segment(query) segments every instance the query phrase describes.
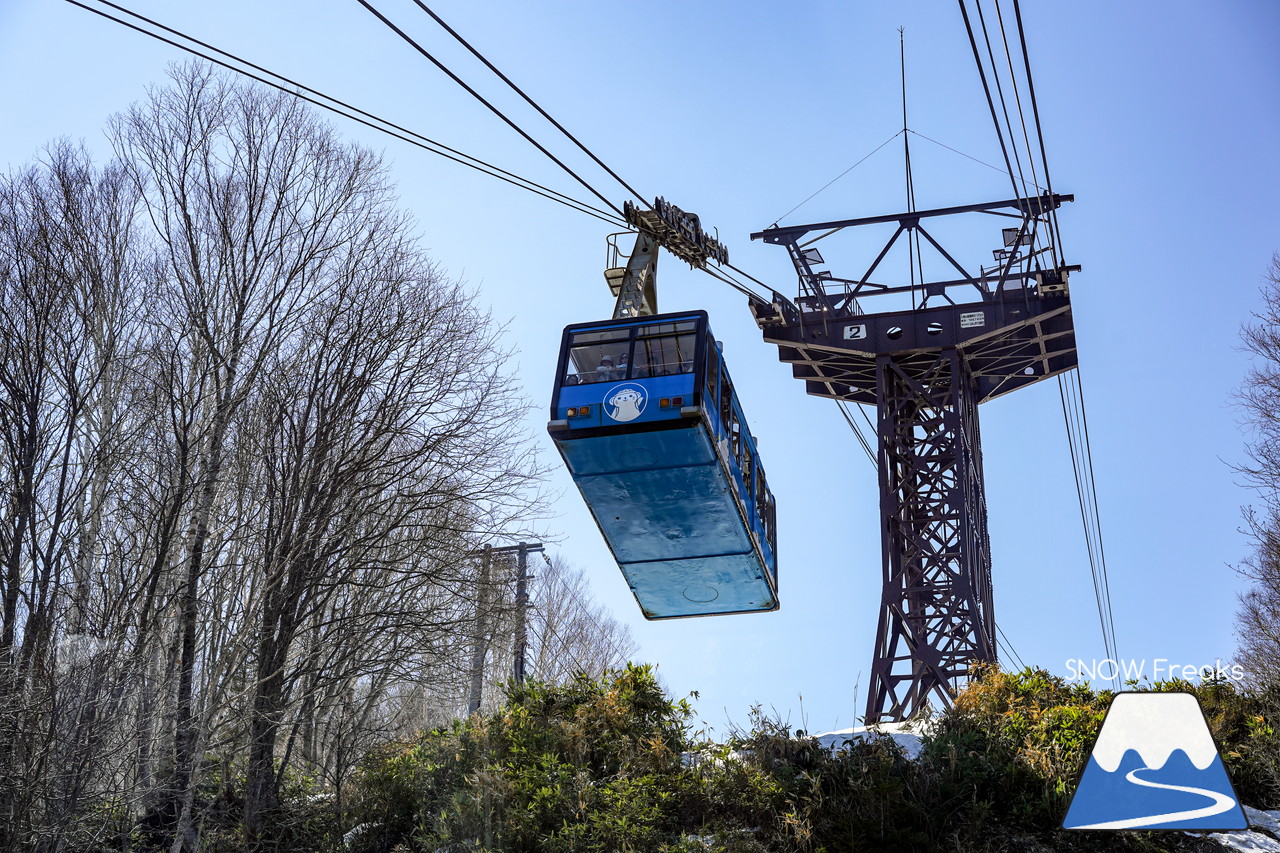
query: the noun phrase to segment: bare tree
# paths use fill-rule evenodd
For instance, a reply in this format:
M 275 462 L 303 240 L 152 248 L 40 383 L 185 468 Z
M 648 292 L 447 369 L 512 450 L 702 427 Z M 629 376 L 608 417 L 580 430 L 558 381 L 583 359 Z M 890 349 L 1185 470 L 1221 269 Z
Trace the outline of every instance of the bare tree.
M 117 644 L 128 585 L 113 582 L 122 565 L 108 554 L 108 509 L 118 497 L 115 484 L 130 455 L 127 408 L 128 360 L 135 341 L 129 323 L 140 297 L 131 253 L 137 198 L 117 166 L 94 173 L 84 152 L 62 143 L 51 148 L 44 163 L 0 182 L 0 537 L 0 783 L 0 841 L 9 849 L 28 849 L 29 840 L 51 825 L 55 839 L 64 833 L 91 781 L 86 768 L 105 760 L 111 715 L 119 705 L 121 676 L 115 657 L 104 653 Z
M 366 234 L 350 244 L 349 255 L 336 271 L 341 283 L 331 298 L 316 306 L 293 351 L 265 376 L 257 429 L 263 481 L 261 563 L 266 587 L 256 615 L 257 656 L 251 727 L 246 825 L 251 833 L 262 829 L 261 815 L 274 804 L 281 774 L 273 760 L 290 698 L 305 684 L 317 690 L 315 670 L 332 649 L 299 660 L 295 643 L 317 617 L 345 624 L 354 618 L 328 608 L 335 594 L 347 585 L 377 583 L 404 597 L 424 582 L 440 583 L 459 574 L 458 525 L 485 517 L 488 524 L 531 475 L 527 455 L 516 445 L 518 410 L 502 391 L 507 383 L 487 321 L 457 284 L 444 279 L 405 236 L 403 219 L 365 216 Z M 422 623 L 439 612 L 400 613 Z M 376 565 L 382 578 L 370 577 Z
M 530 622 L 530 631 L 534 655 L 530 674 L 545 681 L 561 682 L 580 672 L 597 677 L 607 669 L 619 668 L 634 656 L 638 648 L 629 628 L 615 619 L 604 607 L 594 600 L 585 571 L 569 563 L 559 555 L 552 555 L 541 569 L 532 588 L 533 612 Z
M 1262 291 L 1263 307 L 1241 333 L 1247 350 L 1256 358 L 1237 396 L 1253 434 L 1247 447 L 1250 463 L 1237 468 L 1258 491 L 1262 501 L 1261 508 L 1245 510 L 1246 523 L 1253 542 L 1253 554 L 1238 567 L 1252 586 L 1242 597 L 1238 620 L 1238 658 L 1256 684 L 1280 688 L 1280 254 L 1274 256 Z
M 1245 671 L 1251 688 L 1267 710 L 1268 720 L 1280 716 L 1280 253 L 1274 256 L 1262 290 L 1263 307 L 1242 330 L 1245 347 L 1256 358 L 1237 396 L 1253 434 L 1247 445 L 1249 463 L 1237 468 L 1260 494 L 1261 506 L 1245 508 L 1246 529 L 1252 539 L 1252 553 L 1236 568 L 1251 584 L 1241 596 L 1237 620 L 1237 659 Z M 1268 774 L 1273 792 L 1280 792 L 1280 753 L 1274 749 L 1257 754 L 1258 766 Z
M 41 851 L 98 846 L 128 849 L 139 832 L 147 849 L 196 849 L 214 775 L 228 788 L 244 772 L 244 831 L 248 846 L 268 846 L 284 773 L 299 766 L 337 791 L 368 748 L 465 708 L 477 615 L 484 621 L 490 675 L 481 685 L 491 702 L 507 679 L 517 624 L 510 566 L 483 577 L 474 555 L 500 533 L 527 533 L 538 510 L 539 467 L 519 426 L 526 404 L 511 392 L 502 333 L 471 293 L 428 261 L 395 203 L 388 174 L 374 153 L 341 141 L 296 101 L 189 66 L 110 124 L 117 160 L 99 169 L 70 145 L 54 146 L 44 163 L 0 180 L 0 849 Z M 629 634 L 591 601 L 582 573 L 555 562 L 534 572 L 528 623 L 533 677 L 558 679 L 619 664 L 634 650 Z
M 111 132 L 118 151 L 143 196 L 163 252 L 163 322 L 175 346 L 172 356 L 190 366 L 179 394 L 190 416 L 179 442 L 190 449 L 192 495 L 186 514 L 177 614 L 179 635 L 171 802 L 182 801 L 181 823 L 189 823 L 203 717 L 195 684 L 200 656 L 198 637 L 202 583 L 213 559 L 215 507 L 227 486 L 223 471 L 233 450 L 235 418 L 288 337 L 296 332 L 308 306 L 331 293 L 338 283 L 332 269 L 342 248 L 363 236 L 363 220 L 386 200 L 375 157 L 365 150 L 343 145 L 292 96 L 266 93 L 194 65 L 173 70 L 173 87 L 152 89 L 149 100 L 112 121 Z
M 622 667 L 638 650 L 629 628 L 619 622 L 593 598 L 585 571 L 568 563 L 557 554 L 535 562 L 531 560 L 527 619 L 527 677 L 551 683 L 562 683 L 581 673 L 598 678 L 606 669 Z M 472 624 L 483 629 L 473 634 L 471 649 L 485 651 L 481 708 L 493 708 L 502 702 L 512 675 L 518 628 L 515 589 L 516 566 L 512 555 L 506 554 L 492 560 L 487 591 L 476 580 L 473 595 L 478 602 Z M 472 681 L 460 710 L 473 711 L 477 685 Z M 472 679 L 480 671 L 472 660 Z

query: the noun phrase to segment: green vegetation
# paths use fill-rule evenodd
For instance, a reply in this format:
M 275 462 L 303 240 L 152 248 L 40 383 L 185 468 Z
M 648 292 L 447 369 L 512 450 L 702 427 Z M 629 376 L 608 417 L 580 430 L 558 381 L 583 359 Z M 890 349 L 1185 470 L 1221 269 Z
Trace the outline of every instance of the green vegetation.
M 649 668 L 630 666 L 597 682 L 582 676 L 559 688 L 531 682 L 512 691 L 504 709 L 487 718 L 478 717 L 421 735 L 415 742 L 385 747 L 369 757 L 357 781 L 363 818 L 378 827 L 360 835 L 364 850 L 383 850 L 402 842 L 414 849 L 432 850 L 453 842 L 478 842 L 485 849 L 511 851 L 659 850 L 663 841 L 677 836 L 692 777 L 682 770 L 681 755 L 691 710 L 686 701 L 668 701 Z
M 851 742 L 835 752 L 757 711 L 749 730 L 719 744 L 699 739 L 689 701 L 667 698 L 650 667 L 630 665 L 597 679 L 581 676 L 558 686 L 533 681 L 511 689 L 503 708 L 371 750 L 342 791 L 327 791 L 319 780 L 286 773 L 278 808 L 271 813 L 275 837 L 260 848 L 281 851 L 349 850 L 364 853 L 832 853 L 839 851 L 1154 851 L 1206 849 L 1201 840 L 1178 833 L 1063 833 L 1058 828 L 1112 695 L 1032 668 L 1011 674 L 992 667 L 979 670 L 951 709 L 926 724 L 922 750 L 913 759 L 887 734 Z M 1241 800 L 1263 808 L 1280 805 L 1274 774 L 1280 755 L 1274 719 L 1262 713 L 1276 698 L 1239 690 L 1227 681 L 1167 681 L 1130 687 L 1197 694 Z M 243 770 L 210 764 L 197 800 L 203 853 L 242 851 Z M 163 849 L 162 835 L 135 830 L 134 850 Z M 105 851 L 87 837 L 70 839 L 69 851 Z
M 834 753 L 757 713 L 750 731 L 720 745 L 699 742 L 690 734 L 691 707 L 665 697 L 649 667 L 630 666 L 596 681 L 583 677 L 561 687 L 532 683 L 514 689 L 503 709 L 376 750 L 366 758 L 353 788 L 344 825 L 363 827 L 349 835 L 350 849 L 362 851 L 708 851 L 977 850 L 1163 850 L 1195 839 L 1139 833 L 1066 835 L 1056 830 L 1112 695 L 1033 669 L 1011 674 L 992 668 L 979 672 L 951 710 L 937 719 L 920 755 L 910 760 L 887 735 L 853 743 Z M 1279 750 L 1272 721 L 1259 714 L 1260 700 L 1222 681 L 1196 685 L 1173 680 L 1143 687 L 1158 690 L 1189 690 L 1199 697 L 1240 795 L 1246 802 L 1275 806 L 1279 798 L 1266 779 Z

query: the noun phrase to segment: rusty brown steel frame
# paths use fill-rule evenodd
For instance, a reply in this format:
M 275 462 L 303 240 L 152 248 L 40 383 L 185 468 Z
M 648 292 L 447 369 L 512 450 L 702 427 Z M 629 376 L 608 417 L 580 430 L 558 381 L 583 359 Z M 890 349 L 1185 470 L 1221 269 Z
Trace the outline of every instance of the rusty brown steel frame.
M 1073 196 L 1047 195 L 958 207 L 769 229 L 751 236 L 786 247 L 798 274 L 800 293 L 794 303 L 781 298 L 752 308 L 764 336 L 813 395 L 875 406 L 878 414 L 878 462 L 882 548 L 882 589 L 866 715 L 867 723 L 905 719 L 931 703 L 946 707 L 973 663 L 998 659 L 991 564 L 977 406 L 981 403 L 1074 368 L 1078 359 L 1066 276 L 1080 267 L 1044 263 L 1057 254 L 1037 243 L 1048 214 Z M 925 231 L 925 237 L 961 275 L 949 280 L 896 286 L 869 281 L 897 238 L 921 227 L 921 219 L 973 212 L 1010 216 L 1020 221 L 991 272 L 971 275 Z M 861 279 L 839 279 L 815 267 L 826 262 L 801 239 L 815 231 L 825 232 L 818 239 L 855 225 L 896 222 L 897 230 Z M 912 310 L 866 313 L 861 302 L 884 294 L 915 292 Z M 978 298 L 959 302 L 951 294 L 967 286 Z

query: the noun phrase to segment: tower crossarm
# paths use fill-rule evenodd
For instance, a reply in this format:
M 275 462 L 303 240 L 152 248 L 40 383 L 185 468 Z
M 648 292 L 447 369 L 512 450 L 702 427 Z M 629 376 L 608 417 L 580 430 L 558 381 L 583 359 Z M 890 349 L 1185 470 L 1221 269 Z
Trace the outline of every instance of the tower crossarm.
M 1074 194 L 1045 194 L 1039 196 L 892 214 L 782 227 L 776 226 L 750 234 L 752 240 L 761 239 L 768 243 L 785 245 L 814 231 L 834 231 L 863 225 L 914 220 L 972 212 L 983 212 L 996 213 L 1008 209 L 1018 210 L 1022 214 L 1002 214 L 1016 216 L 1039 216 L 1046 212 L 1057 209 L 1061 204 L 1074 201 Z
M 1074 195 L 1048 194 L 1040 196 L 783 227 L 771 227 L 750 236 L 786 248 L 799 279 L 799 297 L 826 313 L 829 319 L 860 315 L 869 311 L 859 300 L 911 292 L 913 306 L 926 309 L 932 305 L 976 301 L 1002 301 L 1032 286 L 1048 282 L 1065 287 L 1066 274 L 1079 268 L 1062 264 L 1051 240 L 1050 214 Z M 994 265 L 966 268 L 922 223 L 968 212 L 1012 218 L 1018 225 L 1003 229 L 1003 245 L 994 251 Z M 842 277 L 816 267 L 825 262 L 814 244 L 848 228 L 889 223 L 897 226 L 862 274 L 856 278 Z M 873 279 L 894 246 L 904 246 L 913 254 L 924 246 L 936 253 L 956 276 L 924 281 L 923 267 L 913 264 L 910 283 L 879 282 Z M 968 293 L 952 294 L 955 288 L 964 288 Z

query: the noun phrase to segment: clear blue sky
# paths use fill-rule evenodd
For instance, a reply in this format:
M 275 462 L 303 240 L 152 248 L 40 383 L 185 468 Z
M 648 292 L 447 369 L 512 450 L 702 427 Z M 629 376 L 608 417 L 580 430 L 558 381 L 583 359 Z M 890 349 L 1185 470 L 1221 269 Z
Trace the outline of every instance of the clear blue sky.
M 1280 241 L 1276 144 L 1280 136 L 1280 4 L 1260 0 L 1234 3 L 1026 3 L 1024 13 L 1055 190 L 1077 195 L 1060 215 L 1067 260 L 1084 266 L 1071 283 L 1120 655 L 1200 665 L 1232 654 L 1237 578 L 1228 566 L 1245 552 L 1238 509 L 1250 496 L 1236 485 L 1228 463 L 1242 459 L 1242 435 L 1229 397 L 1247 369 L 1237 330 L 1257 304 L 1260 279 Z M 783 250 L 747 240 L 900 128 L 897 27 L 906 27 L 912 129 L 990 163 L 1000 157 L 958 9 L 950 2 L 631 3 L 438 0 L 435 9 L 643 194 L 666 196 L 717 228 L 736 264 L 791 294 L 795 278 Z M 658 275 L 662 310 L 707 308 L 729 359 L 778 501 L 782 611 L 775 614 L 645 623 L 568 477 L 558 469 L 551 485 L 563 493 L 549 527 L 565 557 L 588 568 L 596 593 L 628 624 L 674 694 L 698 690 L 701 717 L 721 731 L 757 703 L 815 731 L 853 724 L 862 707 L 879 596 L 880 559 L 875 474 L 831 402 L 808 398 L 755 328 L 741 296 L 665 256 Z M 507 326 L 518 364 L 514 393 L 530 401 L 529 430 L 558 464 L 543 428 L 561 326 L 607 316 L 612 305 L 602 278 L 606 225 L 336 118 L 341 132 L 384 151 L 427 245 L 445 269 L 470 281 Z M 463 150 L 576 195 L 572 182 L 351 0 L 191 3 L 133 0 L 131 8 Z M 1051 381 L 981 407 L 998 620 L 1022 658 L 1065 674 L 1066 659 L 1103 657 L 1057 390 Z M 8 0 L 0 5 L 0 164 L 17 168 L 58 135 L 81 140 L 105 157 L 104 120 L 158 83 L 178 52 L 57 0 Z M 792 223 L 897 212 L 903 196 L 900 150 L 892 144 L 784 221 Z M 625 193 L 542 125 L 406 0 L 381 0 L 382 7 L 620 203 Z M 1006 177 L 918 139 L 913 146 L 918 203 L 928 208 L 1007 197 Z M 995 231 L 963 250 L 974 263 L 995 247 Z

